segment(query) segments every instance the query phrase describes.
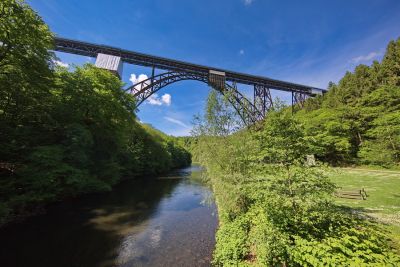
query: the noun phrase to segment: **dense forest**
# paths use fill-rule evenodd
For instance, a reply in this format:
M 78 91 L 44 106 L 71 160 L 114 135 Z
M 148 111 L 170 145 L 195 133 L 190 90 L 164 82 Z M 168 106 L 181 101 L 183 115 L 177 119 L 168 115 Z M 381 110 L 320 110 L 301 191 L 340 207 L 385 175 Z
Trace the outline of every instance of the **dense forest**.
M 243 130 L 240 120 L 226 98 L 211 91 L 203 116 L 197 119 L 193 138 L 182 138 L 178 140 L 193 152 L 194 159 L 206 167 L 208 180 L 214 191 L 219 214 L 220 226 L 217 232 L 217 242 L 214 254 L 214 264 L 218 266 L 396 266 L 400 264 L 398 237 L 385 230 L 384 226 L 370 218 L 360 211 L 336 204 L 333 196 L 338 187 L 331 181 L 332 165 L 362 164 L 398 168 L 400 160 L 400 39 L 389 43 L 382 62 L 374 62 L 371 66 L 359 65 L 354 72 L 349 72 L 336 84 L 330 84 L 328 93 L 320 97 L 307 100 L 304 108 L 294 107 L 295 115 L 292 109 L 278 101 L 262 123 Z M 312 159 L 311 155 L 315 155 L 316 161 Z
M 191 161 L 191 155 L 176 143 L 175 139 L 137 121 L 135 114 L 135 99 L 121 89 L 125 86 L 115 75 L 88 64 L 82 67 L 74 67 L 73 71 L 57 66 L 55 55 L 51 51 L 53 44 L 53 35 L 43 21 L 28 5 L 16 0 L 0 1 L 0 204 L 0 225 L 12 220 L 37 212 L 45 203 L 84 193 L 108 190 L 122 179 L 164 173 L 171 169 L 189 165 Z
M 381 62 L 375 61 L 371 66 L 361 65 L 357 66 L 353 72 L 347 72 L 338 84 L 330 83 L 328 93 L 322 97 L 311 99 L 307 101 L 304 109 L 295 115 L 304 125 L 307 136 L 313 136 L 313 153 L 321 160 L 336 164 L 371 164 L 388 167 L 400 165 L 400 39 L 389 43 L 385 54 Z

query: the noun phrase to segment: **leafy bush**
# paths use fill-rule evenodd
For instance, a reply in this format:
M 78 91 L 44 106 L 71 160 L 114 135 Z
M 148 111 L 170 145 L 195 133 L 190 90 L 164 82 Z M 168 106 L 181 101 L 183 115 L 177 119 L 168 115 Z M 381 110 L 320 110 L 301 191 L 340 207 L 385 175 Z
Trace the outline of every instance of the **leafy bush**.
M 214 263 L 218 264 L 229 265 L 235 265 L 249 253 L 249 248 L 247 243 L 247 239 L 250 225 L 249 219 L 245 214 L 240 216 L 239 216 L 229 222 L 221 224 L 216 236 L 216 246 L 214 254 Z

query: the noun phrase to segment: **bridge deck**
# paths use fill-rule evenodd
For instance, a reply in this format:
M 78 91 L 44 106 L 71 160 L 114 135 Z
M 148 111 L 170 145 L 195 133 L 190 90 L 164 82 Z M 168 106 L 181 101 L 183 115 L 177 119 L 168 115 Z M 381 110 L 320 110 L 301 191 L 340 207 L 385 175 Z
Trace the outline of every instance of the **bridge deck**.
M 120 57 L 124 62 L 137 65 L 153 67 L 160 69 L 177 71 L 192 72 L 208 76 L 210 70 L 224 72 L 226 76 L 226 80 L 238 83 L 250 85 L 261 85 L 273 89 L 291 92 L 297 92 L 309 95 L 314 95 L 316 90 L 317 91 L 324 93 L 326 90 L 304 85 L 272 79 L 270 78 L 258 76 L 235 72 L 227 70 L 180 61 L 131 51 L 109 46 L 96 44 L 58 37 L 55 37 L 55 50 L 57 51 L 75 54 L 92 57 L 96 57 L 98 53 L 107 54 Z

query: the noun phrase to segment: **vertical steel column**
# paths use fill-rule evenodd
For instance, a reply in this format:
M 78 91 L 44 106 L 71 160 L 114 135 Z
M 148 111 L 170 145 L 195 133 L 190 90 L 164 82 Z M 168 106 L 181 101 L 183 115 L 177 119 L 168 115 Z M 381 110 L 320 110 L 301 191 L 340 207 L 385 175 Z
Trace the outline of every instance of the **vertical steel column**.
M 151 85 L 151 91 L 153 91 L 153 87 L 155 72 L 155 67 L 153 64 L 152 69 L 151 79 L 151 83 L 152 87 Z
M 254 94 L 253 103 L 257 110 L 258 110 L 262 117 L 257 119 L 264 119 L 267 113 L 273 106 L 273 100 L 271 95 L 270 90 L 268 87 L 261 85 L 254 85 Z
M 293 92 L 292 90 L 292 113 L 293 115 L 295 106 L 298 106 L 301 110 L 304 106 L 304 104 L 306 100 L 308 95 L 305 94 L 300 92 Z
M 291 91 L 291 106 L 292 116 L 294 113 L 294 101 L 295 103 L 294 98 L 294 93 L 295 92 Z
M 151 78 L 152 76 L 152 81 L 153 83 L 153 79 L 155 74 L 155 67 L 153 64 L 152 69 L 152 73 Z
M 304 106 L 304 104 L 307 98 L 307 95 L 303 93 L 295 93 L 295 100 L 297 104 L 298 104 L 300 108 L 303 108 Z

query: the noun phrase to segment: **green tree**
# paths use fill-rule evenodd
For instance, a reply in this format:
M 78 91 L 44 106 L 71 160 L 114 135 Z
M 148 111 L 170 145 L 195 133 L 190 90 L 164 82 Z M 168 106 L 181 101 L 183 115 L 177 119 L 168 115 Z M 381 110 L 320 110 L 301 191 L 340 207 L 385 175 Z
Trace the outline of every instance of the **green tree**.
M 363 161 L 370 164 L 388 165 L 389 166 L 393 163 L 400 163 L 400 110 L 395 112 L 387 113 L 375 119 L 372 123 L 373 127 L 369 130 L 368 130 L 366 135 L 369 139 L 366 140 L 361 147 L 359 154 Z
M 16 0 L 3 0 L 0 4 L 0 74 L 8 76 L 19 75 L 19 78 L 25 78 L 25 81 L 30 81 L 32 85 L 39 85 L 47 78 L 46 75 L 50 73 L 49 68 L 49 63 L 53 55 L 47 50 L 52 47 L 53 41 L 53 37 L 47 26 L 42 20 L 24 1 Z
M 49 51 L 52 46 L 52 34 L 39 16 L 27 5 L 23 1 L 9 0 L 0 1 L 0 129 L 0 143 L 2 148 L 0 154 L 0 161 L 7 162 L 19 161 L 21 155 L 32 143 L 41 138 L 41 131 L 49 121 L 48 107 L 52 97 L 49 91 L 51 86 L 51 77 L 52 73 L 50 67 L 53 56 Z M 26 131 L 30 133 L 29 139 L 25 138 Z
M 381 64 L 382 66 L 382 76 L 383 76 L 382 80 L 384 84 L 396 86 L 400 86 L 400 38 L 399 38 L 395 41 L 390 41 L 387 47 L 386 52 L 383 59 Z
M 62 123 L 58 129 L 60 136 L 64 132 L 66 127 L 73 123 L 79 123 L 90 132 L 93 144 L 90 150 L 86 152 L 92 160 L 90 168 L 96 176 L 110 184 L 114 184 L 120 178 L 120 167 L 118 163 L 118 156 L 120 152 L 124 150 L 129 135 L 130 125 L 135 121 L 134 110 L 134 100 L 132 96 L 123 92 L 121 81 L 110 73 L 106 71 L 98 69 L 91 65 L 87 65 L 82 68 L 78 68 L 73 72 L 69 72 L 65 69 L 61 69 L 57 72 L 56 81 L 56 89 L 53 94 L 57 96 L 57 101 L 54 108 L 54 119 Z

